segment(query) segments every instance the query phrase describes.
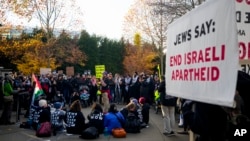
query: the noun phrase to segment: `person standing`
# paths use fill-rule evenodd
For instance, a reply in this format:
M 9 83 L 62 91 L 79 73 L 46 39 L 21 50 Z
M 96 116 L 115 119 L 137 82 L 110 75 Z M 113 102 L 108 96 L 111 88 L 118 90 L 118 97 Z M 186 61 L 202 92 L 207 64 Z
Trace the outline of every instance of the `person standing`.
M 10 121 L 11 117 L 11 115 L 13 107 L 12 108 L 13 104 L 13 94 L 15 91 L 13 89 L 13 82 L 11 76 L 9 74 L 5 74 L 5 77 L 3 81 L 2 80 L 2 84 L 1 88 L 2 86 L 3 100 L 3 104 L 4 108 L 1 116 L 0 123 L 0 124 L 5 125 L 10 125 L 15 123 Z
M 89 90 L 90 98 L 90 104 L 95 104 L 93 103 L 97 102 L 97 96 L 98 86 L 96 78 L 96 76 L 92 76 L 90 82 L 90 87 L 89 85 L 90 91 Z
M 163 120 L 164 130 L 163 134 L 167 136 L 171 136 L 175 134 L 173 131 L 173 129 L 175 125 L 175 114 L 176 98 L 167 94 L 166 92 L 165 81 L 165 77 L 163 76 L 161 76 L 161 81 L 158 90 L 160 94 L 161 109 L 163 117 Z
M 129 74 L 126 74 L 125 78 L 124 79 L 124 103 L 128 104 L 130 102 L 129 97 L 130 86 L 132 81 L 131 82 L 132 79 Z

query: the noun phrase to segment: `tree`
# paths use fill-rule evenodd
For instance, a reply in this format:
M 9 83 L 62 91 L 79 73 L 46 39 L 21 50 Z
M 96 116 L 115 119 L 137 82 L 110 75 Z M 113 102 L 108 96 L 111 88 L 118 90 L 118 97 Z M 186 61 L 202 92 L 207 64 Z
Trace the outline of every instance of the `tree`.
M 53 53 L 56 60 L 56 63 L 64 69 L 66 68 L 66 65 L 71 66 L 78 66 L 82 67 L 84 66 L 87 59 L 86 54 L 82 51 L 80 49 L 78 45 L 78 38 L 72 38 L 64 29 L 61 34 L 57 37 L 56 41 L 53 46 L 52 51 L 52 55 Z
M 149 74 L 153 74 L 153 69 L 155 66 L 156 65 L 154 61 L 157 56 L 157 53 L 155 52 L 155 48 L 153 45 L 146 43 L 142 44 L 140 41 L 140 34 L 136 33 L 138 34 L 135 34 L 134 41 L 135 45 L 133 45 L 129 43 L 126 44 L 126 51 L 125 57 L 123 62 L 125 69 L 126 72 L 128 73 L 132 73 L 136 71 L 139 72 L 144 72 Z
M 132 39 L 129 35 L 134 35 L 134 33 L 138 33 L 137 32 L 141 34 L 142 40 L 144 42 L 148 42 L 155 45 L 157 48 L 157 52 L 158 56 L 160 59 L 161 66 L 163 66 L 163 51 L 166 46 L 166 35 L 167 27 L 169 22 L 169 18 L 167 15 L 161 14 L 157 14 L 158 11 L 155 11 L 151 5 L 150 7 L 152 0 L 137 0 L 136 2 L 129 11 L 125 18 L 125 26 L 124 31 L 129 34 L 125 35 L 125 37 Z
M 141 45 L 141 35 L 138 33 L 136 33 L 134 37 L 134 45 L 140 47 Z
M 25 26 L 29 23 L 28 22 L 32 21 L 40 23 L 41 28 L 42 28 L 47 32 L 45 33 L 53 34 L 54 30 L 55 27 L 59 28 L 63 28 L 71 30 L 76 30 L 77 28 L 82 29 L 83 27 L 82 15 L 83 15 L 79 6 L 76 0 L 65 1 L 63 0 L 0 0 L 1 3 L 0 8 L 0 15 L 1 19 L 0 23 L 4 24 L 7 22 L 12 22 L 12 25 L 18 25 Z M 18 17 L 19 19 L 18 21 L 14 21 L 15 23 L 14 22 L 13 24 L 13 19 L 10 19 L 10 15 L 14 17 Z
M 129 40 L 133 39 L 134 33 L 140 33 L 142 38 L 142 42 L 149 42 L 153 44 L 157 47 L 157 52 L 160 62 L 162 76 L 164 67 L 164 51 L 168 47 L 166 46 L 167 36 L 167 29 L 168 25 L 176 19 L 184 14 L 189 11 L 204 0 L 136 0 L 136 1 L 129 11 L 125 18 L 124 25 L 124 36 Z
M 103 39 L 102 37 L 100 41 L 99 42 L 100 44 L 98 48 L 99 57 L 100 61 L 99 59 L 100 64 L 101 64 L 105 65 L 105 69 L 110 72 L 118 73 L 122 74 L 123 72 L 124 67 L 123 66 L 124 50 L 124 45 L 123 40 L 118 41 L 114 40 L 111 40 L 105 37 Z
M 83 72 L 85 70 L 90 70 L 92 73 L 92 75 L 94 71 L 95 73 L 95 65 L 99 64 L 98 49 L 98 48 L 100 37 L 98 37 L 95 35 L 90 36 L 88 32 L 84 30 L 81 33 L 80 37 L 78 41 L 79 49 L 83 52 L 85 52 L 87 59 L 86 65 L 77 71 L 79 71 Z
M 25 21 L 22 23 L 16 23 L 23 26 L 25 26 L 22 24 L 27 24 L 27 21 L 32 20 L 40 23 L 41 28 L 45 31 L 45 33 L 42 38 L 43 38 L 43 45 L 44 49 L 43 52 L 46 59 L 47 57 L 47 66 L 48 68 L 52 67 L 50 63 L 54 55 L 53 49 L 54 45 L 52 44 L 56 43 L 56 39 L 54 35 L 55 33 L 55 27 L 59 28 L 76 29 L 76 27 L 83 28 L 82 14 L 80 9 L 75 0 L 67 1 L 66 2 L 62 0 L 9 0 L 7 1 L 1 0 L 0 13 L 3 18 L 4 16 L 6 20 L 2 21 L 4 22 L 11 21 L 5 15 L 8 13 L 19 16 L 20 20 L 17 21 Z
M 20 38 L 12 38 L 2 41 L 1 40 L 0 48 L 0 52 L 2 52 L 5 57 L 9 59 L 10 63 L 12 63 L 16 65 L 18 70 L 23 72 L 26 74 L 37 73 L 40 71 L 40 67 L 46 67 L 47 63 L 47 58 L 43 55 L 44 51 L 43 41 L 42 43 L 41 38 L 43 36 L 42 32 L 38 32 L 31 35 L 30 35 L 23 33 L 22 34 Z M 55 62 L 55 58 L 50 58 L 51 63 L 51 67 L 52 69 L 56 68 Z

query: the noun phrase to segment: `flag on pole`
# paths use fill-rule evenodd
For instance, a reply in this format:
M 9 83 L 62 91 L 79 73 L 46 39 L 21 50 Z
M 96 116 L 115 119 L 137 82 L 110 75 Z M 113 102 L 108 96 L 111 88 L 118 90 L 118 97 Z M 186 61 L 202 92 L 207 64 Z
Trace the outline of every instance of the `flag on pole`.
M 40 96 L 44 95 L 44 93 L 40 83 L 37 78 L 33 73 L 32 76 L 33 81 L 35 81 L 35 86 L 33 94 L 32 99 L 31 105 L 33 105 L 35 100 L 37 100 Z
M 157 67 L 158 71 L 158 76 L 161 81 L 161 76 L 160 72 L 161 74 L 160 69 L 160 65 L 158 63 Z
M 37 101 L 43 94 L 44 96 L 44 93 L 40 83 L 37 78 L 34 74 L 32 74 L 32 78 L 35 83 L 34 91 L 32 97 L 31 103 L 30 105 L 29 114 L 28 123 L 31 125 L 33 121 L 34 116 L 33 114 L 35 110 L 36 112 L 38 105 L 34 105 L 36 99 Z

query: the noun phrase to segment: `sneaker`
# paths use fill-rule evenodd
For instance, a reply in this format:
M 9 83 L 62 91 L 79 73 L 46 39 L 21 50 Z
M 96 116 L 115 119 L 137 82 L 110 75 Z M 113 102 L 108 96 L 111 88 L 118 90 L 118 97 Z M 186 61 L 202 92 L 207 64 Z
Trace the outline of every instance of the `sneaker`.
M 184 126 L 182 125 L 178 125 L 179 128 L 184 128 Z
M 170 133 L 164 132 L 163 134 L 169 137 L 175 135 L 175 134 L 172 130 Z

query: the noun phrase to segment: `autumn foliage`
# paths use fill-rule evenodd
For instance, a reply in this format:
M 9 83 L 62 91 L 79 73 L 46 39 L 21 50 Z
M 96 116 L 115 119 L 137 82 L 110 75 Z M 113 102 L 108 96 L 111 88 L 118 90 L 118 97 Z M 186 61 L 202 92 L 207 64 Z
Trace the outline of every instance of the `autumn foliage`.
M 154 68 L 156 64 L 152 61 L 157 57 L 157 54 L 153 45 L 147 44 L 146 43 L 142 45 L 141 40 L 140 34 L 136 33 L 134 37 L 134 45 L 130 44 L 127 44 L 126 47 L 126 51 L 123 63 L 125 68 L 126 72 L 131 74 L 136 71 L 139 72 L 144 72 L 150 74 L 154 73 L 153 72 L 153 68 Z
M 47 43 L 42 40 L 45 37 L 43 32 L 38 33 L 33 33 L 33 35 L 24 34 L 19 38 L 13 38 L 5 40 L 0 40 L 0 52 L 7 58 L 12 62 L 8 62 L 16 65 L 17 69 L 25 74 L 38 73 L 40 72 L 40 68 L 50 68 L 54 70 L 63 64 L 67 63 L 68 65 L 77 64 L 84 66 L 84 62 L 86 61 L 86 55 L 80 51 L 77 45 L 77 40 L 69 38 L 68 34 L 64 32 L 57 38 L 51 38 Z

